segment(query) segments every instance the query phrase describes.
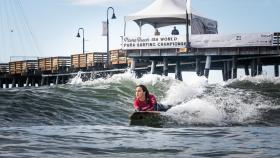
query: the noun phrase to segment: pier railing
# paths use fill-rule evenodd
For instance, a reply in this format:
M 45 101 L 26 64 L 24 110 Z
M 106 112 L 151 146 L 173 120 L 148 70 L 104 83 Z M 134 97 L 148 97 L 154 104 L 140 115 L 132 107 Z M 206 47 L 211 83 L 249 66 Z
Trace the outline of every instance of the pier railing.
M 115 49 L 117 50 L 111 50 L 110 52 L 111 58 L 110 56 L 111 62 L 112 65 L 125 64 L 130 65 L 131 61 L 131 59 L 129 58 L 127 58 L 127 54 L 126 51 L 124 51 L 120 49 Z
M 0 63 L 0 74 L 8 73 L 9 71 L 9 64 L 7 63 Z
M 18 61 L 10 62 L 9 65 L 9 73 L 12 75 L 24 75 L 32 73 L 35 73 L 35 70 L 38 70 L 38 64 L 37 60 L 26 60 L 24 61 Z
M 42 72 L 43 73 L 60 73 L 67 72 L 69 68 L 71 65 L 71 61 L 70 57 L 60 56 L 56 57 L 54 57 L 42 58 L 38 59 L 38 70 Z
M 104 67 L 104 63 L 105 65 L 107 61 L 107 54 L 104 52 L 90 52 L 92 53 L 81 54 L 77 54 L 71 55 L 71 67 L 74 69 L 90 69 L 96 66 L 99 66 Z

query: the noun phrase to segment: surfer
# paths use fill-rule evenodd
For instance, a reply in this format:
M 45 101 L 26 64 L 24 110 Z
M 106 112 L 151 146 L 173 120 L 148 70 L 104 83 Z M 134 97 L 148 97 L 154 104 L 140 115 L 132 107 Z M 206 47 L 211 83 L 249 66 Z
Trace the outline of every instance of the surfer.
M 169 108 L 164 107 L 162 104 L 158 104 L 154 95 L 150 94 L 146 86 L 142 85 L 137 85 L 136 88 L 134 103 L 134 107 L 135 111 L 167 111 Z

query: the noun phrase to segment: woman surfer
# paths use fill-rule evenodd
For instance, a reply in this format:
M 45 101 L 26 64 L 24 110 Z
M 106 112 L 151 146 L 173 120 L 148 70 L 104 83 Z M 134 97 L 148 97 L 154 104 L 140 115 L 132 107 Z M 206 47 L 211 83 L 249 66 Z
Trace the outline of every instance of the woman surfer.
M 137 85 L 136 88 L 134 103 L 134 107 L 135 111 L 166 111 L 171 107 L 165 108 L 162 104 L 158 104 L 154 95 L 150 94 L 146 86 L 142 85 Z

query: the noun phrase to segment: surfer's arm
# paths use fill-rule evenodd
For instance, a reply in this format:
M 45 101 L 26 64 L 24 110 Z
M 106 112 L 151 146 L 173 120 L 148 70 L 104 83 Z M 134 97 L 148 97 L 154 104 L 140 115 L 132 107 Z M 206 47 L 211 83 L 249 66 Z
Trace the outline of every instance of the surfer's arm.
M 135 111 L 140 111 L 140 108 L 139 103 L 135 98 L 134 102 L 133 106 L 134 106 Z
M 152 105 L 156 105 L 157 103 L 156 99 L 154 95 L 151 95 L 150 99 L 152 104 Z

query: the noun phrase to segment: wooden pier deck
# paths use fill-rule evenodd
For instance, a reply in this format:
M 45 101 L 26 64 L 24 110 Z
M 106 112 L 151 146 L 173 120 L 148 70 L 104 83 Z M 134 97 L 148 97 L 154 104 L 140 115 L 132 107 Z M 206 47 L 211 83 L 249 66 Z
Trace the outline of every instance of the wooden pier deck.
M 176 36 L 168 37 L 151 37 L 151 44 L 147 43 L 147 38 L 145 43 L 140 44 L 132 40 L 126 43 L 123 37 L 123 48 L 118 50 L 110 50 L 110 67 L 107 67 L 107 54 L 104 52 L 92 52 L 84 54 L 74 54 L 70 56 L 63 56 L 39 58 L 35 60 L 12 61 L 8 63 L 0 63 L 0 88 L 8 88 L 30 86 L 39 86 L 55 84 L 63 84 L 68 82 L 70 78 L 80 73 L 84 80 L 87 80 L 123 72 L 129 67 L 136 72 L 137 76 L 147 72 L 167 75 L 171 72 L 175 73 L 176 79 L 182 80 L 181 71 L 195 71 L 199 76 L 204 75 L 208 77 L 210 70 L 221 70 L 225 81 L 237 77 L 237 68 L 244 68 L 245 74 L 255 76 L 262 73 L 262 66 L 270 65 L 274 66 L 274 75 L 279 77 L 280 52 L 279 48 L 280 44 L 280 33 L 263 34 L 238 34 L 228 36 L 238 42 L 234 44 L 226 41 L 227 36 L 210 35 L 209 39 L 202 36 L 192 39 L 192 49 L 185 49 L 186 42 L 177 41 L 182 39 Z M 158 42 L 162 39 L 165 42 Z M 218 42 L 220 39 L 221 43 Z

